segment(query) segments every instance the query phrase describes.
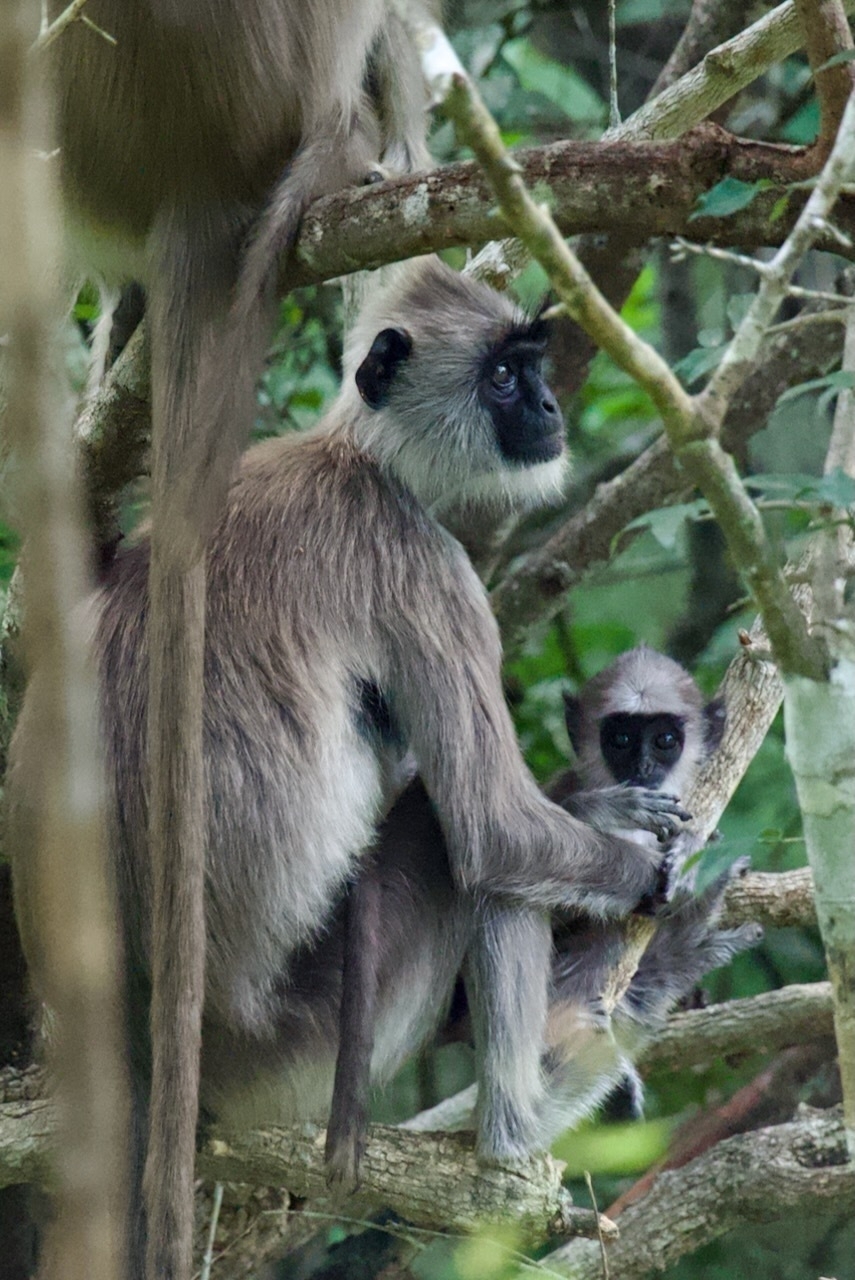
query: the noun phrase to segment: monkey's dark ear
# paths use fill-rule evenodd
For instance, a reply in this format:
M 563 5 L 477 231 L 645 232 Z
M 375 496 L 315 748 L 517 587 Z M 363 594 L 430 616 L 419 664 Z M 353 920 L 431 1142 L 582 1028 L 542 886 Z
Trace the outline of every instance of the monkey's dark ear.
M 710 701 L 704 708 L 705 734 L 705 744 L 709 752 L 716 750 L 721 742 L 726 724 L 726 709 L 723 699 L 717 698 Z
M 578 754 L 582 720 L 582 709 L 580 699 L 575 695 L 564 693 L 563 697 L 566 727 L 574 751 Z
M 357 370 L 355 379 L 361 398 L 373 409 L 378 409 L 385 403 L 399 365 L 408 358 L 412 348 L 412 338 L 405 330 L 398 328 L 388 328 L 377 334 L 368 353 Z

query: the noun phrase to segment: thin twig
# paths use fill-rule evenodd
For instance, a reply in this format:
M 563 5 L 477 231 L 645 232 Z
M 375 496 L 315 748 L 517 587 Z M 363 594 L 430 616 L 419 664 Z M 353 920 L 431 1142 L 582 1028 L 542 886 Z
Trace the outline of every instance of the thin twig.
M 71 24 L 81 18 L 82 10 L 89 0 L 72 0 L 64 11 L 51 23 L 46 25 L 43 20 L 39 34 L 29 51 L 33 54 L 41 53 L 51 45 Z
M 775 276 L 775 269 L 772 263 L 710 244 L 702 245 L 677 236 L 672 243 L 671 254 L 673 261 L 680 261 L 683 256 L 690 254 L 706 257 L 750 269 L 762 278 Z M 849 303 L 851 299 L 843 295 L 808 289 L 788 284 L 785 291 L 787 296 L 806 300 L 827 302 L 843 306 Z
M 207 1237 L 200 1275 L 200 1280 L 210 1280 L 210 1276 L 212 1267 L 216 1233 L 223 1199 L 223 1182 L 217 1182 L 214 1187 L 213 1200 Z
M 605 1242 L 602 1232 L 599 1226 L 599 1212 L 596 1197 L 590 1172 L 585 1169 L 584 1174 L 587 1188 L 592 1202 L 592 1207 L 597 1215 L 598 1229 L 598 1239 L 600 1247 L 602 1264 L 603 1280 L 610 1280 L 610 1275 Z
M 610 83 L 609 112 L 609 129 L 617 128 L 621 122 L 618 98 L 618 84 L 616 46 L 616 0 L 609 0 L 609 61 Z

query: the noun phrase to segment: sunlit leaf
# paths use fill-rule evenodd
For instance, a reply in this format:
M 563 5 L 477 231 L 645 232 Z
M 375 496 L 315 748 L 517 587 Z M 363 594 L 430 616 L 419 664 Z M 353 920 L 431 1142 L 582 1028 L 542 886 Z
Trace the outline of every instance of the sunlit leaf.
M 454 1251 L 454 1264 L 456 1275 L 461 1280 L 496 1280 L 517 1273 L 516 1253 L 522 1242 L 521 1236 L 510 1223 L 490 1224 L 460 1244 Z
M 666 1118 L 651 1121 L 588 1127 L 566 1132 L 550 1148 L 556 1157 L 566 1162 L 571 1177 L 587 1171 L 594 1173 L 629 1174 L 644 1170 L 665 1153 L 674 1123 Z

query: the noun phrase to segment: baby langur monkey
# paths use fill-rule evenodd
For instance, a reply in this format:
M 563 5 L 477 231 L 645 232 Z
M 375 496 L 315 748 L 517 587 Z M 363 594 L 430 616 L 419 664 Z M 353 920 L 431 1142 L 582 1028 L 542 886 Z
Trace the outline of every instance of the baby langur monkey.
M 446 953 L 445 933 L 462 927 L 467 946 L 474 902 L 498 900 L 532 912 L 541 930 L 532 945 L 532 998 L 502 1032 L 505 1050 L 520 1062 L 520 1087 L 503 1080 L 502 1120 L 484 1134 L 483 1152 L 501 1156 L 515 1131 L 528 1132 L 528 1080 L 539 1080 L 549 951 L 542 948 L 541 912 L 563 907 L 619 918 L 663 888 L 663 850 L 600 834 L 545 798 L 524 766 L 503 696 L 499 634 L 482 585 L 461 548 L 440 522 L 477 501 L 513 508 L 559 493 L 565 469 L 563 423 L 541 372 L 545 333 L 506 298 L 430 258 L 406 266 L 369 299 L 347 341 L 343 389 L 324 420 L 311 433 L 267 441 L 246 454 L 208 548 L 204 667 L 205 887 L 206 962 L 201 1071 L 201 1105 L 220 1118 L 300 1119 L 327 1110 L 338 1034 L 324 1022 L 331 1006 L 338 1021 L 341 947 L 322 941 L 335 907 L 371 851 L 377 826 L 400 791 L 401 764 L 412 752 L 444 835 L 445 879 L 433 900 L 451 900 L 416 947 L 407 906 L 388 926 L 406 957 L 413 988 L 398 972 L 365 988 L 378 1011 L 366 1019 L 380 1076 L 429 1033 L 442 1002 L 434 971 Z M 93 603 L 116 878 L 128 971 L 128 1009 L 137 1117 L 146 1111 L 150 1082 L 149 1001 L 154 952 L 151 928 L 154 892 L 145 779 L 151 638 L 146 624 L 150 543 L 147 538 L 118 558 Z M 26 700 L 16 735 L 9 845 L 25 845 L 28 718 Z M 14 865 L 17 909 L 32 968 L 38 969 L 38 894 L 31 867 L 21 858 Z M 147 1223 L 137 1211 L 132 1274 L 136 1277 Z M 169 1239 L 148 1239 L 152 1256 L 167 1256 Z M 373 970 L 381 963 L 368 949 L 357 961 Z M 166 1031 L 152 1009 L 153 1041 Z
M 440 1007 L 450 1001 L 459 965 L 463 970 L 475 1037 L 479 1084 L 479 1150 L 484 1158 L 511 1161 L 548 1144 L 556 1135 L 587 1115 L 627 1077 L 640 1101 L 641 1085 L 632 1063 L 641 1047 L 657 1034 L 669 1012 L 703 975 L 757 941 L 761 931 L 753 924 L 725 932 L 715 927 L 730 871 L 695 898 L 690 874 L 678 880 L 671 903 L 659 910 L 654 934 L 635 971 L 614 988 L 627 945 L 624 922 L 560 913 L 553 918 L 551 958 L 526 911 L 495 898 L 485 903 L 452 891 L 440 827 L 427 794 L 418 780 L 410 786 L 381 828 L 374 856 L 352 890 L 350 935 L 344 947 L 345 970 L 340 1049 L 327 1141 L 331 1171 L 348 1186 L 356 1179 L 364 1139 L 369 1082 L 383 1076 L 396 988 L 408 1014 L 402 1027 L 430 1026 L 429 992 Z M 724 710 L 717 700 L 705 705 L 696 684 L 680 665 L 648 648 L 626 653 L 567 702 L 571 737 L 580 750 L 577 768 L 556 777 L 548 792 L 582 821 L 645 843 L 671 839 L 686 815 L 675 798 L 654 788 L 689 788 L 724 729 Z M 545 1049 L 534 1076 L 518 1047 L 526 1034 L 539 1037 L 549 974 Z M 315 958 L 331 963 L 325 948 L 338 948 L 342 916 Z M 371 1062 L 371 1030 L 366 1021 L 373 1006 L 377 1022 L 377 1049 Z
M 634 1113 L 640 1114 L 643 1090 L 632 1060 L 660 1028 L 668 1012 L 692 991 L 701 976 L 759 940 L 763 931 L 753 923 L 722 932 L 714 927 L 728 881 L 748 868 L 748 860 L 741 860 L 699 895 L 694 895 L 694 870 L 681 874 L 670 903 L 657 914 L 656 927 L 632 977 L 613 987 L 626 947 L 626 926 L 621 922 L 594 921 L 580 913 L 557 913 L 553 925 L 555 952 L 548 1035 L 551 1047 L 545 1061 L 549 1098 L 567 1125 L 584 1117 L 619 1084 L 628 1089 Z M 566 809 L 603 831 L 622 832 L 632 839 L 644 839 L 638 832 L 624 832 L 621 808 L 632 795 L 653 812 L 658 794 L 670 813 L 673 793 L 682 797 L 691 790 L 705 761 L 718 748 L 725 728 L 726 710 L 720 698 L 705 702 L 694 680 L 679 663 L 643 645 L 622 655 L 586 684 L 578 695 L 565 695 L 565 721 L 576 758 L 574 766 L 553 779 L 546 792 Z M 677 850 L 681 863 L 700 847 L 698 839 L 683 833 Z

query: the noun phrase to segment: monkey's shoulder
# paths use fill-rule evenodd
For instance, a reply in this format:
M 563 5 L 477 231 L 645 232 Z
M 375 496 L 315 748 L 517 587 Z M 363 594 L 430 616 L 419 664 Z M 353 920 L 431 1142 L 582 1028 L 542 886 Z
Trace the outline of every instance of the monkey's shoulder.
M 246 453 L 230 494 L 228 511 L 214 544 L 225 542 L 242 526 L 257 546 L 268 537 L 291 542 L 296 535 L 300 543 L 335 561 L 339 550 L 349 556 L 357 547 L 387 559 L 405 552 L 408 559 L 420 556 L 455 561 L 464 555 L 459 545 L 404 485 L 343 433 L 332 432 L 282 437 L 266 440 Z

